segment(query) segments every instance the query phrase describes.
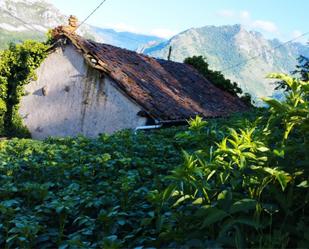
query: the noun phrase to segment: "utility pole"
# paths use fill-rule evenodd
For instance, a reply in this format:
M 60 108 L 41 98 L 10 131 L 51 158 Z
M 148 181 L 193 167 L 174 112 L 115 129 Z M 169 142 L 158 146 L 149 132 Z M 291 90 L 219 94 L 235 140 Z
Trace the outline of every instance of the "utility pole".
M 167 57 L 168 61 L 172 60 L 171 59 L 172 51 L 172 46 L 169 47 L 168 59 Z

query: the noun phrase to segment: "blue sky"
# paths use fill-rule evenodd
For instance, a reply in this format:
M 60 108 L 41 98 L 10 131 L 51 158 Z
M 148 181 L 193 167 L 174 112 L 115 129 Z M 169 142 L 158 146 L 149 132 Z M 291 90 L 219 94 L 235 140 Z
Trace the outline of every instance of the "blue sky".
M 207 25 L 220 25 L 240 23 L 249 29 L 260 31 L 269 38 L 277 37 L 283 40 L 287 40 L 309 31 L 309 20 L 308 16 L 309 4 L 309 0 L 107 0 L 103 6 L 88 21 L 87 23 L 102 27 L 110 27 L 121 31 L 125 30 L 140 33 L 157 35 L 166 38 L 192 27 L 201 27 Z M 68 15 L 73 13 L 82 21 L 102 0 L 49 0 L 64 13 Z

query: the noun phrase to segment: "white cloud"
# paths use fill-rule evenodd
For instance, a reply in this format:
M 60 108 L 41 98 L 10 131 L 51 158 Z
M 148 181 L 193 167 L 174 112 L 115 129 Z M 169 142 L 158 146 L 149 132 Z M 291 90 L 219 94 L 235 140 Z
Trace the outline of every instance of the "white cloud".
M 258 29 L 265 32 L 279 34 L 279 30 L 276 24 L 273 22 L 266 20 L 258 20 L 251 18 L 251 14 L 248 10 L 236 11 L 229 9 L 223 9 L 218 12 L 217 15 L 221 17 L 233 19 L 235 21 L 241 24 L 250 29 Z
M 119 32 L 126 31 L 134 33 L 140 33 L 138 29 L 136 27 L 123 23 L 112 23 L 114 24 L 109 24 L 107 25 L 108 27 L 113 29 Z
M 272 21 L 261 20 L 257 20 L 252 22 L 252 27 L 255 28 L 261 29 L 263 31 L 274 33 L 278 32 L 278 28 L 275 23 L 271 22 Z
M 172 30 L 161 28 L 156 28 L 158 29 L 154 29 L 150 31 L 150 34 L 153 35 L 163 38 L 170 38 L 178 33 L 179 32 L 176 32 Z
M 235 17 L 235 12 L 233 10 L 225 9 L 224 10 L 220 10 L 217 14 L 222 17 L 226 17 L 228 18 Z
M 107 28 L 109 28 L 113 29 L 118 32 L 124 32 L 122 31 L 130 32 L 138 34 L 150 35 L 157 36 L 161 38 L 170 38 L 180 32 L 164 28 L 157 28 L 150 30 L 143 30 L 137 27 L 132 26 L 128 24 L 122 23 L 110 23 L 104 26 Z
M 250 13 L 247 11 L 245 10 L 240 12 L 240 17 L 243 19 L 250 19 Z

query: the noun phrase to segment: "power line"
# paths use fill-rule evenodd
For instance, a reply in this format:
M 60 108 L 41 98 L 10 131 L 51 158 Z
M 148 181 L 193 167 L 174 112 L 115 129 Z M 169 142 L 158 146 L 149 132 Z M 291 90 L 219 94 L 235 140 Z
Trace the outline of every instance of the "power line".
M 243 61 L 231 66 L 226 68 L 220 71 L 223 72 L 224 72 L 237 67 L 240 66 L 245 63 L 249 61 L 254 60 L 263 55 L 263 53 L 261 53 L 257 55 L 249 58 Z M 269 52 L 272 52 L 279 48 L 284 46 L 296 40 L 309 34 L 309 32 L 306 32 L 299 36 L 295 37 L 295 38 L 281 44 L 271 49 L 265 51 Z
M 3 11 L 9 15 L 10 16 L 22 23 L 24 24 L 23 26 L 27 28 L 27 29 L 32 31 L 36 31 L 45 35 L 45 33 L 44 32 L 40 30 L 35 27 L 34 27 L 30 24 L 21 19 L 22 18 L 17 17 L 8 11 L 4 9 L 1 10 Z
M 95 12 L 108 0 L 103 0 L 89 15 L 79 24 L 75 31 L 81 27 Z

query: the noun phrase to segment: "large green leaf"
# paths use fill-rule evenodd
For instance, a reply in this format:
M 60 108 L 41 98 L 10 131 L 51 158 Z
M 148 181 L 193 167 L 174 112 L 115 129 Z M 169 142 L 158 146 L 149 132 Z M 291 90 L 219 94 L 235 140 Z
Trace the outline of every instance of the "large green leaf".
M 213 207 L 207 207 L 203 212 L 205 216 L 202 224 L 202 228 L 207 227 L 221 221 L 225 218 L 229 216 L 229 214 L 223 210 Z
M 263 101 L 267 103 L 269 106 L 274 108 L 277 112 L 281 113 L 285 113 L 289 109 L 288 106 L 285 105 L 278 101 L 274 99 L 267 98 L 263 98 Z
M 286 189 L 288 183 L 290 178 L 286 174 L 279 172 L 280 173 L 276 174 L 276 178 L 280 184 L 283 191 Z
M 229 213 L 234 214 L 240 212 L 248 212 L 248 211 L 256 209 L 257 201 L 253 199 L 243 199 L 233 203 L 229 211 Z

